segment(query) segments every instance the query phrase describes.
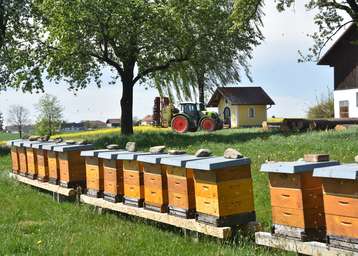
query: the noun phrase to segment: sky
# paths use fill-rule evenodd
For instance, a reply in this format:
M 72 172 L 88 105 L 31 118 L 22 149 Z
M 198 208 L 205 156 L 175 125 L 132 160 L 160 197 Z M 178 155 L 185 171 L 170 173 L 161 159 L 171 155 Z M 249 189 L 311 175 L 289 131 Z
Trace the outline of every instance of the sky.
M 328 90 L 333 90 L 333 70 L 325 66 L 319 66 L 314 63 L 298 63 L 298 50 L 306 51 L 314 42 L 306 35 L 313 32 L 317 29 L 313 21 L 314 13 L 306 11 L 302 0 L 293 9 L 280 13 L 276 10 L 273 1 L 266 1 L 263 33 L 266 39 L 254 52 L 254 57 L 251 63 L 251 71 L 254 82 L 250 83 L 246 78 L 237 86 L 262 86 L 276 104 L 269 111 L 269 116 L 284 117 L 304 117 L 308 107 L 316 102 L 316 98 L 328 93 Z M 65 82 L 56 85 L 52 82 L 46 82 L 45 93 L 56 95 L 64 108 L 64 119 L 69 122 L 77 122 L 83 120 L 100 120 L 104 121 L 109 118 L 120 118 L 120 111 L 121 85 L 104 85 L 101 89 L 93 86 L 79 92 L 75 95 L 68 91 Z M 37 114 L 35 105 L 43 94 L 34 94 L 18 92 L 10 89 L 5 92 L 0 92 L 0 110 L 6 116 L 10 105 L 16 104 L 25 106 L 31 112 L 31 120 L 35 122 Z M 134 92 L 134 116 L 141 118 L 152 112 L 154 98 L 159 95 L 155 89 L 146 89 L 142 86 L 136 85 Z M 106 73 L 106 77 L 110 77 L 110 73 Z

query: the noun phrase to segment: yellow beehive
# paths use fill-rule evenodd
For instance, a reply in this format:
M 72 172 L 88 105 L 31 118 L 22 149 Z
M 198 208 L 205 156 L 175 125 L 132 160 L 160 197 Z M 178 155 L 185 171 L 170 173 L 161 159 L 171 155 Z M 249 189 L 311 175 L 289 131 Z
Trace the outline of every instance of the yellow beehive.
M 188 162 L 186 167 L 194 170 L 195 192 L 197 219 L 202 222 L 212 224 L 216 226 L 234 226 L 242 224 L 246 224 L 251 221 L 255 221 L 256 217 L 255 213 L 252 182 L 250 164 L 250 159 L 246 158 L 236 159 L 227 159 L 223 157 L 215 157 L 196 161 Z
M 327 226 L 327 234 L 329 243 L 333 246 L 344 247 L 351 250 L 358 251 L 358 164 L 343 164 L 343 165 L 314 169 L 314 176 L 322 179 L 323 187 L 324 210 Z
M 272 212 L 273 232 L 276 235 L 292 237 L 304 240 L 325 240 L 326 224 L 324 214 L 323 205 L 322 184 L 320 179 L 313 177 L 313 168 L 336 165 L 339 163 L 335 161 L 312 162 L 304 161 L 297 161 L 295 162 L 288 162 L 268 163 L 261 166 L 261 171 L 269 173 L 270 188 Z
M 13 140 L 15 141 L 10 141 L 6 144 L 11 147 L 11 152 L 12 168 L 12 172 L 16 174 L 18 174 L 20 171 L 20 161 L 19 156 L 18 147 L 13 144 L 16 142 L 21 142 L 21 140 Z
M 85 159 L 80 156 L 81 151 L 93 149 L 93 145 L 87 144 L 89 145 L 78 145 L 64 145 L 54 147 L 54 151 L 59 153 L 58 154 L 60 170 L 60 186 L 68 188 L 72 188 L 80 186 L 83 188 L 86 188 L 86 170 Z

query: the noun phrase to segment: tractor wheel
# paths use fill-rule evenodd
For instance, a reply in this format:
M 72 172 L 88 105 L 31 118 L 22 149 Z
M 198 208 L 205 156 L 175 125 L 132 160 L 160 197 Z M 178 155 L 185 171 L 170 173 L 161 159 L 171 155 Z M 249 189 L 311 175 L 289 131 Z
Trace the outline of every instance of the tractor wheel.
M 176 116 L 172 119 L 171 126 L 174 131 L 178 133 L 184 133 L 188 131 L 189 129 L 189 122 L 188 118 L 182 115 L 177 115 L 179 116 Z
M 215 130 L 216 128 L 216 124 L 215 120 L 209 117 L 206 117 L 201 120 L 200 125 L 201 130 L 211 132 Z

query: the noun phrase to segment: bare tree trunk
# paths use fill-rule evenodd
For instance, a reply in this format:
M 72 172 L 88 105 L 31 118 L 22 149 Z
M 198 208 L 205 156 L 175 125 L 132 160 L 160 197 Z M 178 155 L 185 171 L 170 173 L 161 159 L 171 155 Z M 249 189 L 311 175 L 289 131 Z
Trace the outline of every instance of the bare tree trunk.
M 124 135 L 129 135 L 133 134 L 133 85 L 133 81 L 129 80 L 122 79 L 123 89 L 122 97 L 121 102 L 121 134 Z
M 202 73 L 198 73 L 197 75 L 197 79 L 199 95 L 199 103 L 201 103 L 200 107 L 201 109 L 199 110 L 203 111 L 205 108 L 205 78 L 203 74 Z
M 22 125 L 20 125 L 18 126 L 18 130 L 19 134 L 21 140 L 22 138 Z

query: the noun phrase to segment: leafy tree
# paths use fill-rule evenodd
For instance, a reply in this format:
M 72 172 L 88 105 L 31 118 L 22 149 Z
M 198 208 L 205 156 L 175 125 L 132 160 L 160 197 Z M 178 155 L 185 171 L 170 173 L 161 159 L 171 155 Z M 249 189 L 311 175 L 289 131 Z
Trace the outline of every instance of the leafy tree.
M 86 88 L 91 82 L 95 82 L 98 86 L 102 86 L 101 79 L 103 67 L 108 67 L 114 72 L 113 83 L 119 78 L 122 83 L 123 92 L 121 101 L 122 117 L 122 134 L 133 134 L 133 87 L 138 84 L 154 78 L 156 72 L 165 71 L 178 64 L 191 60 L 197 45 L 201 45 L 203 40 L 211 37 L 217 37 L 216 30 L 210 30 L 217 17 L 222 12 L 216 7 L 230 6 L 233 1 L 215 0 L 206 0 L 184 1 L 175 0 L 159 1 L 137 0 L 96 0 L 74 1 L 35 0 L 36 12 L 43 19 L 36 19 L 37 23 L 42 23 L 42 36 L 37 38 L 46 38 L 44 42 L 38 43 L 43 49 L 48 77 L 58 81 L 65 77 L 71 88 L 75 90 Z M 235 8 L 236 12 L 233 18 L 238 17 L 237 13 L 241 12 L 240 8 Z M 210 35 L 202 38 L 206 34 Z
M 245 1 L 236 1 L 233 5 L 228 4 L 224 1 L 212 1 L 210 7 L 211 18 L 203 20 L 201 26 L 207 27 L 199 37 L 200 39 L 194 47 L 191 59 L 186 62 L 178 64 L 167 70 L 162 72 L 158 72 L 155 76 L 155 84 L 161 94 L 166 94 L 173 98 L 173 90 L 179 98 L 191 99 L 199 93 L 199 102 L 205 104 L 205 91 L 209 91 L 219 86 L 223 86 L 235 82 L 240 82 L 241 78 L 240 72 L 243 70 L 247 77 L 251 80 L 249 72 L 248 60 L 252 58 L 252 49 L 259 44 L 263 38 L 259 27 L 261 24 L 261 4 L 252 7 L 249 2 Z M 236 26 L 238 21 L 245 25 Z M 248 13 L 250 16 L 242 16 L 243 13 Z M 207 33 L 208 29 L 212 33 Z M 239 17 L 234 17 L 238 15 L 242 15 Z
M 308 118 L 312 119 L 323 118 L 334 118 L 334 100 L 333 93 L 330 92 L 326 95 L 321 96 L 321 98 L 316 97 L 316 104 L 308 108 L 307 114 Z
M 42 79 L 42 66 L 40 61 L 43 57 L 42 47 L 37 43 L 36 38 L 38 38 L 38 24 L 33 21 L 33 14 L 32 1 L 28 0 L 0 0 L 0 90 L 4 90 L 7 86 L 26 91 L 41 90 L 43 86 Z
M 29 124 L 30 123 L 30 119 L 29 117 L 30 113 L 29 112 L 25 107 L 18 105 L 14 105 L 10 106 L 8 114 L 7 121 L 9 124 L 14 126 L 18 128 L 17 129 L 19 133 L 20 138 L 22 138 L 23 134 L 23 130 L 24 126 Z
M 36 107 L 40 114 L 39 115 L 36 125 L 37 132 L 42 135 L 47 135 L 51 136 L 60 129 L 61 124 L 63 121 L 63 114 L 62 116 L 63 109 L 58 100 L 57 97 L 46 94 L 39 101 Z
M 306 6 L 308 10 L 316 10 L 318 11 L 314 19 L 315 23 L 318 27 L 318 32 L 311 35 L 314 41 L 314 46 L 309 49 L 309 53 L 305 56 L 300 51 L 301 57 L 301 61 L 316 61 L 320 58 L 322 50 L 331 39 L 335 35 L 346 25 L 350 23 L 354 23 L 358 24 L 358 2 L 355 0 L 307 0 Z M 278 10 L 282 11 L 293 6 L 296 0 L 274 0 L 277 2 L 277 6 Z M 347 20 L 344 18 L 348 15 L 349 19 Z M 256 0 L 259 1 L 264 1 L 262 0 Z

